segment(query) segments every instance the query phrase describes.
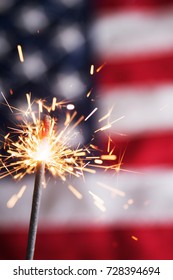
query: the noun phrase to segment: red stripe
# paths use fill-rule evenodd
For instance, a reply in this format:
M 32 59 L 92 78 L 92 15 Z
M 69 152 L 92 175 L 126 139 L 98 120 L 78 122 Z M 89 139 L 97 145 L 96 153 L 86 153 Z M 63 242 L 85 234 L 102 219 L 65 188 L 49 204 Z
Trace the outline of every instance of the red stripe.
M 173 52 L 165 54 L 160 54 L 156 56 L 136 57 L 131 58 L 119 60 L 114 58 L 112 61 L 108 61 L 99 73 L 96 74 L 95 77 L 98 83 L 99 87 L 105 86 L 110 87 L 118 85 L 124 85 L 129 84 L 127 85 L 135 84 L 135 85 L 148 83 L 147 84 L 169 83 L 173 83 Z
M 140 0 L 136 1 L 132 0 L 105 0 L 95 0 L 93 4 L 94 4 L 96 10 L 99 11 L 103 11 L 105 12 L 106 10 L 109 11 L 120 9 L 133 9 L 148 8 L 152 8 L 167 7 L 173 5 L 173 0 Z
M 97 228 L 78 230 L 63 230 L 57 229 L 49 230 L 48 232 L 44 231 L 38 233 L 35 255 L 35 259 L 77 259 L 137 259 L 173 259 L 173 225 L 166 225 L 168 226 L 136 227 L 127 227 L 126 229 L 122 229 L 110 227 L 102 228 Z M 9 232 L 7 231 L 0 234 L 0 259 L 25 259 L 25 254 L 27 238 L 27 232 L 23 230 L 15 231 L 16 230 Z M 131 236 L 137 237 L 139 241 L 135 241 Z
M 138 168 L 141 167 L 158 166 L 173 167 L 173 132 L 163 132 L 145 134 L 137 135 L 131 138 L 127 137 L 120 137 L 112 136 L 113 141 L 116 148 L 114 153 L 118 155 L 118 159 L 117 164 L 124 152 L 124 154 L 122 169 L 128 167 L 132 170 L 134 166 Z M 107 144 L 107 140 L 103 143 L 104 148 L 102 149 L 106 150 Z

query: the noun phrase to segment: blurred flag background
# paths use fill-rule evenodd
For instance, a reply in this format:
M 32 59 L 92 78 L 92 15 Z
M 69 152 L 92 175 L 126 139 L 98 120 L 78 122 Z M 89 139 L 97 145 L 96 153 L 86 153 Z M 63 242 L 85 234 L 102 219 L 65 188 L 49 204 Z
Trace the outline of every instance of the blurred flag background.
M 71 179 L 70 183 L 82 194 L 82 199 L 75 198 L 66 185 L 56 178 L 48 178 L 47 188 L 43 192 L 40 214 L 40 220 L 35 255 L 35 259 L 173 259 L 173 231 L 173 81 L 173 0 L 97 0 L 93 1 L 81 0 L 50 0 L 38 1 L 0 0 L 0 88 L 11 105 L 19 107 L 25 106 L 26 100 L 25 93 L 31 92 L 33 98 L 42 98 L 51 102 L 53 96 L 71 101 L 79 113 L 86 116 L 97 106 L 97 111 L 79 131 L 80 142 L 86 145 L 90 140 L 95 130 L 111 122 L 110 128 L 96 134 L 97 145 L 106 150 L 108 138 L 111 146 L 115 145 L 115 151 L 120 168 L 114 171 L 106 172 L 97 170 L 96 174 L 85 174 L 85 180 Z M 0 179 L 0 259 L 25 259 L 26 244 L 34 178 L 31 174 L 18 183 L 10 178 Z M 1 135 L 8 132 L 7 126 L 14 126 L 14 116 L 6 106 L 0 105 Z M 7 203 L 11 196 L 19 191 L 23 185 L 28 186 L 22 197 L 13 208 L 8 208 Z M 95 206 L 92 192 L 104 201 L 101 209 Z M 25 58 L 23 64 L 19 59 L 17 47 L 20 43 Z M 94 74 L 90 74 L 90 65 L 94 64 Z M 4 103 L 3 95 L 0 95 L 0 102 Z M 109 118 L 101 120 L 108 113 Z M 86 97 L 91 88 L 90 97 Z

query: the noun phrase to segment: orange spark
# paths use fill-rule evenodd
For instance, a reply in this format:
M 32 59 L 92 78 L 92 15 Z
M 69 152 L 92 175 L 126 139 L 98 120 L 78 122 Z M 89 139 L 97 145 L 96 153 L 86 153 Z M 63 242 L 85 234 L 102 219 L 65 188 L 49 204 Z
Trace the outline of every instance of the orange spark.
M 113 109 L 113 106 L 108 112 L 108 113 L 103 116 L 103 117 L 98 120 L 98 122 L 101 122 L 106 119 L 109 118 Z
M 138 241 L 138 238 L 137 237 L 132 235 L 131 238 L 136 241 Z
M 90 96 L 93 89 L 93 87 L 87 94 L 87 98 Z
M 96 71 L 97 73 L 101 71 L 102 69 L 106 64 L 106 62 L 105 62 L 100 66 L 96 69 Z
M 115 155 L 101 155 L 101 159 L 104 160 L 116 160 L 117 156 Z

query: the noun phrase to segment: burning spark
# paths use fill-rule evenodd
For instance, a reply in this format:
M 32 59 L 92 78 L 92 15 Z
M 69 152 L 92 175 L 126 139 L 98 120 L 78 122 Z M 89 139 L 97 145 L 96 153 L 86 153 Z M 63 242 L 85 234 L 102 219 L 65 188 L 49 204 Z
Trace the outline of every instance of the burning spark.
M 3 139 L 8 139 L 8 138 L 10 135 L 10 133 L 9 133 L 3 137 L 5 138 Z
M 110 136 L 108 139 L 107 151 L 109 154 L 110 150 L 111 140 Z
M 117 119 L 113 121 L 112 122 L 105 125 L 96 130 L 95 132 L 101 131 L 109 129 L 112 125 L 113 124 L 116 122 L 117 122 L 125 118 L 125 116 L 122 116 Z M 107 114 L 106 118 L 108 116 Z M 103 121 L 103 118 L 102 119 Z
M 26 96 L 28 107 L 29 112 L 31 112 L 31 94 L 28 94 L 27 92 Z M 39 99 L 39 104 L 41 102 Z M 40 110 L 40 107 L 39 108 Z
M 21 45 L 17 45 L 18 52 L 20 61 L 23 63 L 24 62 L 24 58 L 22 49 Z
M 98 196 L 92 192 L 90 190 L 89 193 L 92 197 L 94 200 L 94 204 L 103 212 L 107 211 L 106 210 L 106 208 L 104 204 L 104 200 L 103 200 Z
M 111 124 L 108 124 L 104 126 L 95 131 L 95 133 L 99 131 L 103 131 L 109 129 L 111 126 Z
M 39 112 L 42 113 L 43 111 L 43 105 L 41 100 L 38 100 Z
M 13 208 L 17 202 L 23 195 L 26 189 L 26 186 L 23 186 L 19 191 L 17 194 L 15 194 L 8 200 L 7 205 L 8 208 Z
M 13 111 L 6 98 L 4 94 L 3 93 L 2 91 L 1 94 L 5 101 L 11 112 L 13 113 Z
M 89 193 L 93 198 L 93 199 L 101 204 L 104 204 L 104 200 L 103 200 L 98 196 L 92 192 L 90 190 Z
M 94 150 L 98 150 L 100 149 L 96 146 L 92 144 L 90 144 L 90 147 L 94 149 Z
M 102 69 L 106 64 L 106 62 L 104 63 L 99 67 L 96 69 L 96 71 L 97 73 L 101 71 Z
M 74 104 L 68 104 L 67 107 L 68 110 L 74 110 L 75 108 Z
M 117 156 L 116 158 L 116 155 L 112 155 L 110 154 L 108 155 L 101 155 L 101 159 L 104 160 L 116 160 Z
M 55 111 L 56 107 L 56 102 L 57 100 L 55 96 L 52 101 L 52 109 L 51 107 L 52 111 Z
M 138 241 L 138 238 L 137 237 L 132 235 L 131 238 L 136 241 Z
M 87 93 L 87 98 L 91 95 L 93 88 Z
M 98 109 L 97 106 L 85 119 L 86 122 Z
M 99 209 L 103 212 L 106 212 L 106 208 L 104 204 L 99 203 L 98 201 L 94 201 L 94 203 L 97 207 Z
M 97 164 L 102 164 L 103 162 L 103 161 L 99 159 L 95 159 L 94 162 Z
M 90 74 L 93 75 L 94 73 L 94 65 L 92 64 L 90 68 Z
M 106 119 L 109 118 L 113 109 L 113 107 L 108 111 L 109 112 L 97 121 L 100 122 L 101 122 Z
M 68 185 L 69 190 L 79 199 L 82 199 L 83 197 L 84 196 L 71 185 Z
M 115 194 L 120 196 L 123 197 L 125 196 L 125 192 L 122 191 L 118 189 L 112 187 L 101 182 L 97 182 L 97 186 L 98 185 L 112 192 L 112 193 L 116 193 Z

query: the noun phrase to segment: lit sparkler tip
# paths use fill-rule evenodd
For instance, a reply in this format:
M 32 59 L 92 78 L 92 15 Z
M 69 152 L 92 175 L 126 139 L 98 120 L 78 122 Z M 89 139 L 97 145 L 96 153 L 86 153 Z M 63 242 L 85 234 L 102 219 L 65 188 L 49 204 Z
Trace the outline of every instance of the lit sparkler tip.
M 108 154 L 103 154 L 99 147 L 93 144 L 90 144 L 86 147 L 79 148 L 80 144 L 79 143 L 75 149 L 70 143 L 74 135 L 73 131 L 80 123 L 85 121 L 97 111 L 96 107 L 86 118 L 82 115 L 76 121 L 77 111 L 70 112 L 67 108 L 65 101 L 58 102 L 54 97 L 51 106 L 47 106 L 44 100 L 31 101 L 31 94 L 26 94 L 28 107 L 25 112 L 17 108 L 12 108 L 23 115 L 20 126 L 16 128 L 12 128 L 12 132 L 17 134 L 17 141 L 13 141 L 10 131 L 4 138 L 4 148 L 8 154 L 0 161 L 0 167 L 3 171 L 0 176 L 0 178 L 10 175 L 19 180 L 27 174 L 34 173 L 39 162 L 45 162 L 45 168 L 54 176 L 59 176 L 64 182 L 68 173 L 77 177 L 82 176 L 85 171 L 94 174 L 96 173 L 95 168 L 101 168 L 105 170 L 111 169 L 117 172 L 120 170 L 121 162 L 115 164 L 109 165 L 109 161 L 113 161 L 117 159 L 116 155 L 113 154 L 114 150 L 111 146 L 111 140 L 109 137 L 109 146 L 107 149 Z M 56 108 L 62 109 L 62 106 L 66 108 L 66 118 L 64 122 L 64 127 L 60 126 L 57 132 L 55 118 L 50 117 L 49 113 Z M 102 155 L 96 156 L 92 154 L 96 152 Z M 37 103 L 38 105 L 33 110 L 33 104 Z M 102 163 L 106 161 L 108 161 L 107 166 Z M 104 126 L 103 128 L 98 130 L 104 130 Z
M 40 99 L 38 102 L 38 112 L 33 111 L 32 105 L 35 103 L 31 101 L 31 94 L 26 95 L 28 107 L 27 112 L 24 112 L 23 124 L 20 124 L 20 128 L 13 128 L 13 133 L 18 133 L 18 138 L 16 142 L 13 141 L 9 132 L 4 138 L 4 146 L 8 155 L 6 155 L 1 163 L 1 167 L 0 168 L 5 170 L 1 174 L 0 179 L 8 175 L 12 175 L 16 179 L 21 179 L 27 173 L 34 173 L 38 163 L 40 162 L 44 162 L 46 166 L 45 167 L 55 176 L 59 175 L 64 182 L 66 180 L 66 173 L 74 175 L 78 177 L 83 174 L 83 171 L 91 172 L 90 168 L 86 168 L 86 154 L 88 153 L 88 149 L 84 148 L 80 148 L 73 149 L 70 144 L 73 134 L 72 132 L 75 127 L 84 120 L 84 116 L 81 116 L 71 127 L 70 125 L 78 113 L 74 112 L 71 117 L 68 110 L 67 120 L 64 124 L 64 128 L 61 128 L 60 131 L 56 131 L 55 119 L 46 114 L 42 117 L 39 115 L 45 111 L 48 112 L 55 108 L 55 98 L 50 107 L 46 106 Z M 65 103 L 56 101 L 56 106 L 59 107 Z M 20 109 L 15 108 L 18 112 Z M 20 112 L 23 114 L 23 111 Z

